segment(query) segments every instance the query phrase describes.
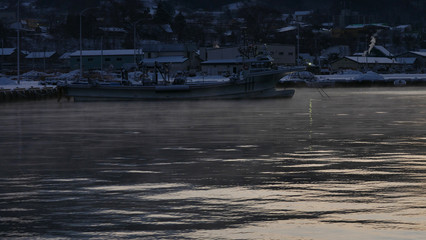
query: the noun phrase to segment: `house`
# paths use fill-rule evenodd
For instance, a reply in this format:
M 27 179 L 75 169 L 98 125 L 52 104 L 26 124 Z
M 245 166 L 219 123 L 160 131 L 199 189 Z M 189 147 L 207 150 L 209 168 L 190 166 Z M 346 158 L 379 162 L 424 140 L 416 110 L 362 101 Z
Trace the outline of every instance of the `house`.
M 384 47 L 380 45 L 375 45 L 372 49 L 369 54 L 369 56 L 378 57 L 386 57 L 390 58 L 393 57 L 393 54 Z
M 8 69 L 15 68 L 17 65 L 17 53 L 16 48 L 0 48 L 0 69 Z M 20 59 L 22 59 L 26 56 L 25 55 L 21 50 Z
M 61 67 L 61 68 L 68 69 L 70 68 L 70 61 L 71 57 L 70 57 L 73 52 L 67 52 L 63 53 L 60 57 L 59 55 L 58 62 L 60 63 Z
M 198 70 L 201 61 L 197 52 L 197 48 L 195 44 L 167 43 L 152 42 L 148 43 L 139 44 L 143 50 L 143 62 L 151 61 L 147 59 L 156 59 L 160 57 L 166 57 L 168 58 L 173 56 L 183 58 L 187 58 L 188 62 L 185 61 L 184 65 L 188 68 L 181 70 L 188 71 L 194 68 Z
M 1 62 L 4 63 L 15 61 L 16 61 L 17 56 L 16 52 L 16 48 L 1 48 L 0 51 Z
M 313 13 L 313 11 L 311 10 L 307 11 L 295 11 L 293 16 L 295 21 L 300 22 L 307 21 L 309 18 Z
M 41 52 L 30 52 L 24 59 L 26 63 L 27 66 L 31 66 L 32 69 L 42 70 L 46 70 L 46 68 L 52 68 L 54 63 L 56 63 L 58 58 L 58 54 L 54 51 L 45 51 Z
M 242 70 L 245 63 L 244 59 L 240 57 L 235 57 L 237 58 L 229 59 L 216 59 L 204 61 L 201 64 L 201 68 L 202 72 L 207 74 L 208 75 L 226 75 L 235 74 L 241 71 Z
M 351 51 L 350 52 L 350 47 L 346 45 L 336 45 L 338 46 L 333 46 L 328 48 L 321 51 L 321 55 L 327 58 L 329 58 L 334 55 L 340 57 L 342 57 L 350 55 Z
M 240 52 L 238 47 L 230 47 L 228 48 L 215 48 L 201 49 L 200 58 L 206 61 L 201 62 L 201 69 L 209 75 L 225 75 L 237 73 L 242 70 L 244 65 L 247 63 L 248 59 L 243 59 Z M 256 49 L 257 54 L 268 54 L 274 59 L 274 63 L 278 65 L 294 65 L 296 60 L 295 47 L 290 45 L 275 44 L 271 44 L 266 47 L 262 45 L 257 45 L 253 47 Z
M 278 65 L 294 65 L 296 62 L 296 49 L 294 45 L 273 44 L 269 44 L 268 46 L 267 44 L 267 51 L 269 51 L 269 55 L 274 59 L 274 63 Z
M 153 70 L 155 66 L 167 66 L 169 71 L 172 75 L 179 71 L 183 72 L 189 70 L 190 61 L 189 63 L 189 59 L 183 56 L 164 56 L 162 57 L 150 58 L 146 58 L 141 61 L 140 64 L 145 67 L 146 67 L 147 70 Z
M 296 51 L 294 45 L 274 44 L 270 44 L 266 46 L 266 53 L 265 50 L 265 45 L 259 45 L 261 44 L 253 46 L 257 49 L 257 54 L 269 54 L 274 59 L 274 63 L 278 65 L 294 65 L 296 58 Z M 203 60 L 234 59 L 242 55 L 241 54 L 238 47 L 226 47 L 224 48 L 204 48 L 200 49 L 200 58 Z
M 414 58 L 416 59 L 415 65 L 414 63 L 416 69 L 421 72 L 426 73 L 426 51 L 410 51 L 408 52 L 400 55 L 397 57 Z
M 365 70 L 371 70 L 377 72 L 387 73 L 394 72 L 404 72 L 408 69 L 412 68 L 415 63 L 415 58 L 394 58 L 380 57 L 358 56 L 347 56 L 331 63 L 331 67 L 333 71 L 336 71 L 348 69 L 356 70 L 360 71 Z

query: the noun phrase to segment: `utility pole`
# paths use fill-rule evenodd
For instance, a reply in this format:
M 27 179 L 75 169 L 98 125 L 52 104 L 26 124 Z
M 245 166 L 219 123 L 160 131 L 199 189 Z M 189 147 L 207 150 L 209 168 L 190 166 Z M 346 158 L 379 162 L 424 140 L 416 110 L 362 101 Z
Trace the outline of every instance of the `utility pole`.
M 299 65 L 300 60 L 299 62 L 300 48 L 299 44 L 300 38 L 300 25 L 298 22 L 297 27 L 297 37 L 296 35 L 297 41 L 297 49 L 296 60 L 296 64 Z
M 87 8 L 82 10 L 80 13 L 79 19 L 80 25 L 79 23 L 80 31 L 80 40 L 79 38 L 80 46 L 80 79 L 84 78 L 83 77 L 83 70 L 82 53 L 82 16 L 85 11 L 92 9 L 98 8 L 100 7 L 90 7 L 92 8 Z
M 137 45 L 136 29 L 136 25 L 143 20 L 145 19 L 140 19 L 137 21 L 133 22 L 133 35 L 134 39 L 133 37 L 134 53 L 134 62 L 135 66 L 137 64 L 136 57 L 137 49 L 136 51 Z
M 18 0 L 17 13 L 18 26 L 17 27 L 17 80 L 18 86 L 20 83 L 20 29 L 21 25 L 20 14 L 20 0 Z
M 4 39 L 2 38 L 1 42 L 2 40 L 2 60 L 1 58 L 2 61 L 1 62 L 0 69 L 3 69 L 4 59 Z

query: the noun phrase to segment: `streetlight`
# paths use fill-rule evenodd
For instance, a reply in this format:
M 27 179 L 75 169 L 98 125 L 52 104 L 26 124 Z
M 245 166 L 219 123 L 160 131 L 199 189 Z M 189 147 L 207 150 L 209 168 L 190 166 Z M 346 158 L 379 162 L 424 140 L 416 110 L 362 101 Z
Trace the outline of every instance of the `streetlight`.
M 84 12 L 88 10 L 93 9 L 100 8 L 98 7 L 90 7 L 92 8 L 87 8 L 82 10 L 80 13 L 79 19 L 80 21 L 80 79 L 84 78 L 83 77 L 83 71 L 82 54 L 82 16 Z

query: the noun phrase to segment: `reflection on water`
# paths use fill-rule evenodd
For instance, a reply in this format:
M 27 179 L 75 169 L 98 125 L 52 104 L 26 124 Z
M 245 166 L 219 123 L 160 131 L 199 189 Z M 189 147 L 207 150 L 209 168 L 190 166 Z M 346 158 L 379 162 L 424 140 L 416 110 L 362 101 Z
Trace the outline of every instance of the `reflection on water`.
M 324 98 L 314 89 L 298 89 L 294 98 L 256 101 L 212 101 L 81 103 L 48 101 L 8 103 L 0 105 L 0 165 L 0 237 L 83 238 L 133 238 L 226 239 L 335 239 L 338 235 L 349 239 L 421 239 L 426 233 L 426 90 L 413 88 L 377 88 L 373 89 L 328 89 L 329 98 Z

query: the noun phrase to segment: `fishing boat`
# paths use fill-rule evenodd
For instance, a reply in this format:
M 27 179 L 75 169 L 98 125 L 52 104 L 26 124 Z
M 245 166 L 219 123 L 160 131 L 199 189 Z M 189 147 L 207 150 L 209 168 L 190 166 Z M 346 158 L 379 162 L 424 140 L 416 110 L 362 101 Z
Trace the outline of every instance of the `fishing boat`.
M 180 100 L 203 99 L 236 99 L 269 98 L 279 98 L 292 97 L 295 92 L 293 89 L 285 89 L 277 90 L 275 87 L 278 81 L 285 75 L 295 71 L 299 71 L 304 70 L 300 67 L 278 67 L 273 65 L 273 59 L 269 56 L 262 55 L 252 59 L 245 60 L 243 69 L 239 74 L 235 74 L 224 81 L 195 81 L 180 77 L 176 77 L 170 81 L 164 79 L 160 80 L 145 79 L 136 83 L 134 82 L 124 81 L 117 83 L 103 83 L 95 81 L 83 82 L 75 82 L 60 86 L 62 94 L 67 97 L 71 97 L 76 101 L 141 100 Z

